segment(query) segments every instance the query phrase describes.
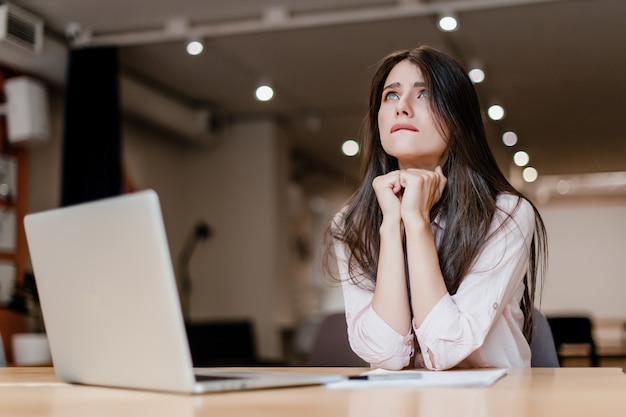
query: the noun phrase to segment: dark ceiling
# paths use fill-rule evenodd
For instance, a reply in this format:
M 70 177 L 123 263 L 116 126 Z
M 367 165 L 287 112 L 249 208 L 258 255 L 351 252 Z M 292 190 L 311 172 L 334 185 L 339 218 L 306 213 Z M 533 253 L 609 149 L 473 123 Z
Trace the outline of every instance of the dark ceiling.
M 339 0 L 106 0 L 15 0 L 16 4 L 43 17 L 49 30 L 62 35 L 70 23 L 76 23 L 90 34 L 85 44 L 114 43 L 121 47 L 120 57 L 124 70 L 188 101 L 207 104 L 228 121 L 271 116 L 284 123 L 296 152 L 313 167 L 354 178 L 357 161 L 339 154 L 343 139 L 356 137 L 365 112 L 370 76 L 377 61 L 392 50 L 428 44 L 447 50 L 468 66 L 477 61 L 486 69 L 487 80 L 477 86 L 484 107 L 495 102 L 505 107 L 506 117 L 499 122 L 487 121 L 490 141 L 501 166 L 507 172 L 514 151 L 522 149 L 530 153 L 530 163 L 542 175 L 626 171 L 626 141 L 624 127 L 626 100 L 626 0 L 465 0 L 431 1 Z M 454 10 L 461 24 L 457 32 L 443 33 L 437 29 L 435 16 L 442 10 Z M 253 88 L 262 77 L 272 81 L 276 91 L 275 99 L 264 104 L 253 99 Z M 185 39 L 195 33 L 203 34 L 206 49 L 200 56 L 188 56 L 184 49 Z M 500 142 L 500 135 L 509 128 L 518 134 L 519 144 L 509 149 Z M 182 21 L 188 25 L 182 33 L 176 32 Z

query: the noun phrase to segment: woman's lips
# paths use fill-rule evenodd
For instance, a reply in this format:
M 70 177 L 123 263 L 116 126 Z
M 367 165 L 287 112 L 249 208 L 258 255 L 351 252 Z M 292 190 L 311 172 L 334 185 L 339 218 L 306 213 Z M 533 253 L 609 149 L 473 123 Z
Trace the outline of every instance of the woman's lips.
M 400 130 L 407 130 L 417 132 L 418 130 L 417 128 L 409 124 L 394 124 L 391 129 L 391 133 L 393 133 Z

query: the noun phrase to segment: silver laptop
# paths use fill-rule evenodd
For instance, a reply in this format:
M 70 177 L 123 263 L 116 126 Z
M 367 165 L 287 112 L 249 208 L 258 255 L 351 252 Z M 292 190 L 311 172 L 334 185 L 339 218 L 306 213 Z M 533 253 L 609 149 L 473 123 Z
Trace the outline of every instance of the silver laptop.
M 158 197 L 152 189 L 105 199 L 27 215 L 24 222 L 31 259 L 56 375 L 59 379 L 71 383 L 185 393 L 194 393 L 320 384 L 340 380 L 342 376 L 299 372 L 213 368 L 194 368 L 187 337 Z

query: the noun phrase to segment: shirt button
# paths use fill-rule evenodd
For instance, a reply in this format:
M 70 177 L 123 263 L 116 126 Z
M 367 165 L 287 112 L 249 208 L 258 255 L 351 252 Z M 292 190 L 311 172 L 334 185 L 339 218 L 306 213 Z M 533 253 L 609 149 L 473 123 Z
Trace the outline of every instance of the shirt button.
M 497 309 L 498 307 L 498 303 L 493 303 L 492 307 L 494 308 L 492 309 Z

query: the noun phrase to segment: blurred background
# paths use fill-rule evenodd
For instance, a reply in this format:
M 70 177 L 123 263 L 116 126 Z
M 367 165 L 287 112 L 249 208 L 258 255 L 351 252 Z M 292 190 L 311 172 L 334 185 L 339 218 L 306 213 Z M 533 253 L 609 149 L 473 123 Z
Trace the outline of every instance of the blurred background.
M 481 101 L 491 147 L 505 175 L 537 204 L 547 224 L 551 247 L 550 270 L 541 296 L 542 310 L 556 313 L 576 311 L 619 325 L 626 316 L 623 251 L 626 247 L 626 139 L 622 128 L 626 106 L 626 53 L 626 3 L 622 0 L 229 0 L 110 0 L 106 2 L 78 0 L 19 0 L 0 2 L 0 59 L 5 81 L 25 75 L 45 88 L 46 129 L 41 135 L 7 136 L 7 166 L 14 166 L 23 183 L 21 195 L 14 194 L 18 214 L 61 206 L 68 126 L 68 92 L 76 79 L 73 64 L 84 64 L 80 86 L 83 126 L 82 143 L 89 144 L 108 123 L 103 108 L 104 65 L 88 54 L 112 50 L 116 76 L 112 89 L 119 95 L 119 138 L 121 174 L 126 191 L 153 187 L 160 195 L 173 257 L 180 278 L 185 273 L 191 281 L 189 320 L 252 319 L 259 336 L 259 353 L 266 358 L 285 358 L 285 339 L 297 352 L 311 346 L 307 330 L 329 312 L 342 310 L 341 292 L 320 270 L 322 229 L 358 184 L 360 126 L 366 111 L 370 78 L 378 61 L 390 52 L 423 44 L 439 47 L 456 57 L 473 76 Z M 23 241 L 6 249 L 6 282 L 19 281 L 30 266 Z M 199 225 L 209 225 L 212 234 L 193 242 L 193 253 L 185 252 Z M 268 101 L 255 97 L 255 92 L 262 84 L 273 89 Z M 612 328 L 601 335 L 616 344 L 622 335 Z

